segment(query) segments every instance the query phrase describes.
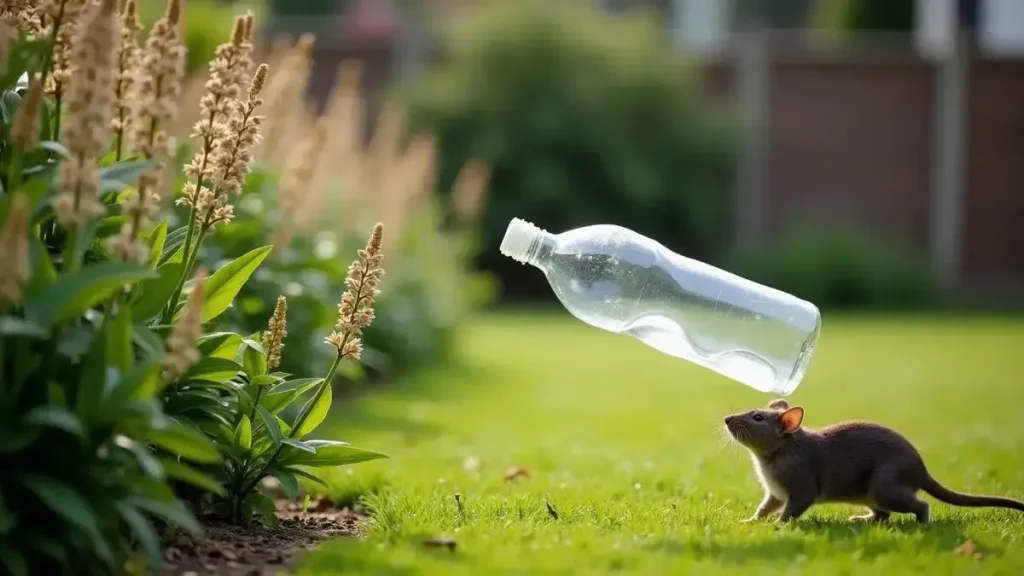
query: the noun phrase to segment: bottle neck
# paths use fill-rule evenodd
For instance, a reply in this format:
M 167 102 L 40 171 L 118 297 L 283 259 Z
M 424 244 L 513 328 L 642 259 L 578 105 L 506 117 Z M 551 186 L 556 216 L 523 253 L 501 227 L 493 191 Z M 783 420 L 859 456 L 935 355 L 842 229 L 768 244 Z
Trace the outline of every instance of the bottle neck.
M 500 247 L 501 253 L 523 264 L 529 264 L 543 269 L 546 262 L 552 252 L 556 236 L 524 220 L 514 218 L 509 224 Z

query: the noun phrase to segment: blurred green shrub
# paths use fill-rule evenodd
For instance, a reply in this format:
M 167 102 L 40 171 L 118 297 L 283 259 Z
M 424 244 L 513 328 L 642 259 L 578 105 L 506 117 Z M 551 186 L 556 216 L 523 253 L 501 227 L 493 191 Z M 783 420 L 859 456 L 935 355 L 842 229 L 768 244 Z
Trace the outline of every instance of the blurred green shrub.
M 354 381 L 364 376 L 363 371 L 385 377 L 449 359 L 453 338 L 466 316 L 491 300 L 494 291 L 486 276 L 467 272 L 472 245 L 470 238 L 441 232 L 439 211 L 429 206 L 413 216 L 405 225 L 399 254 L 385 251 L 385 263 L 400 260 L 402 265 L 389 268 L 378 299 L 377 314 L 373 324 L 364 331 L 362 365 L 348 364 L 340 375 Z M 351 254 L 365 242 L 354 233 L 325 229 L 294 237 L 287 246 L 277 245 L 274 255 L 265 262 L 240 292 L 236 306 L 225 314 L 228 323 L 246 334 L 262 329 L 278 295 L 287 295 L 289 320 L 288 350 L 282 360 L 281 371 L 299 374 L 328 360 L 332 351 L 322 344 L 337 319 L 337 301 L 344 290 L 348 261 L 343 255 Z M 211 269 L 271 240 L 276 230 L 275 197 L 279 188 L 274 177 L 258 170 L 253 173 L 235 209 L 236 219 L 207 242 L 204 260 Z
M 606 14 L 591 3 L 522 1 L 482 2 L 471 8 L 447 41 L 441 63 L 408 86 L 404 97 L 409 104 L 412 129 L 436 133 L 442 153 L 438 190 L 445 194 L 468 157 L 480 158 L 491 165 L 489 207 L 483 219 L 481 265 L 502 277 L 508 294 L 551 295 L 541 275 L 522 275 L 520 266 L 496 251 L 510 218 L 521 217 L 556 232 L 580 225 L 605 222 L 622 225 L 658 239 L 673 249 L 705 259 L 722 244 L 734 147 L 734 131 L 730 116 L 703 98 L 695 74 L 663 38 L 662 30 L 644 17 Z
M 815 6 L 811 18 L 811 22 L 813 26 L 845 31 L 879 31 L 879 30 L 908 32 L 915 29 L 917 0 L 827 0 Z
M 794 228 L 765 248 L 749 252 L 737 257 L 733 269 L 743 276 L 810 301 L 822 308 L 845 309 L 882 309 L 923 307 L 934 303 L 938 293 L 937 284 L 929 268 L 917 259 L 895 248 L 893 244 L 861 231 L 849 229 L 833 229 Z

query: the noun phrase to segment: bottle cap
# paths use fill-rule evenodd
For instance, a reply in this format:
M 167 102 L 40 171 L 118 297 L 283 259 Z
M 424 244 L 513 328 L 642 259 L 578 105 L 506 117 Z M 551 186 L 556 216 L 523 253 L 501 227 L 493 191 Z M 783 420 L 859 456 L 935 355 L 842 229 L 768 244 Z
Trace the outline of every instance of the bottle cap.
M 518 218 L 513 218 L 508 226 L 500 247 L 501 253 L 521 263 L 527 263 L 530 252 L 535 243 L 543 234 L 543 230 L 529 222 Z

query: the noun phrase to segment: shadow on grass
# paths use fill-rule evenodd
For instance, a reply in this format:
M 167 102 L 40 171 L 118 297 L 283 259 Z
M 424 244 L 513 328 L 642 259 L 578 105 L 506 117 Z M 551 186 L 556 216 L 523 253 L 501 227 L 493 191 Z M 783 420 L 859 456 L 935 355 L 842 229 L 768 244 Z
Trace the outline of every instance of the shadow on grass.
M 651 552 L 712 560 L 725 564 L 743 564 L 753 561 L 789 560 L 798 557 L 834 556 L 838 554 L 856 555 L 859 559 L 868 559 L 895 552 L 908 546 L 907 536 L 914 536 L 913 547 L 921 553 L 949 553 L 966 540 L 965 521 L 950 519 L 933 521 L 930 525 L 920 525 L 913 521 L 902 522 L 897 521 L 882 525 L 857 524 L 845 521 L 805 520 L 790 527 L 765 526 L 764 540 L 729 542 L 735 536 L 722 536 L 716 540 L 684 542 L 665 540 L 652 543 L 645 548 Z M 820 538 L 809 538 L 812 534 Z

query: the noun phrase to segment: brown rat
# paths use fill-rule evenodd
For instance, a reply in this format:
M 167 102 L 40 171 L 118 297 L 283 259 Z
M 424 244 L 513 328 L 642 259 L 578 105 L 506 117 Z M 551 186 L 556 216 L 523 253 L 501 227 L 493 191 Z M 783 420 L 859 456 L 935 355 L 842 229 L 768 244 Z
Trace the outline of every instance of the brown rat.
M 893 513 L 913 513 L 921 524 L 930 520 L 929 504 L 917 497 L 918 490 L 923 490 L 940 501 L 957 506 L 974 507 L 1002 507 L 1024 511 L 1024 502 L 999 497 L 962 494 L 943 487 L 929 474 L 919 453 L 905 436 L 881 425 L 867 422 L 844 422 L 816 430 L 802 429 L 803 407 L 790 407 L 785 400 L 775 400 L 765 409 L 757 409 L 725 417 L 725 424 L 731 436 L 751 452 L 757 474 L 765 490 L 765 498 L 748 522 L 764 518 L 782 509 L 778 522 L 785 522 L 799 517 L 817 502 L 841 502 L 867 505 L 872 513 L 851 520 L 884 521 Z

